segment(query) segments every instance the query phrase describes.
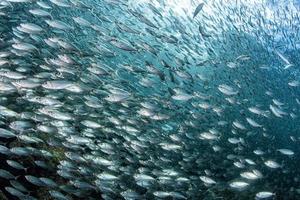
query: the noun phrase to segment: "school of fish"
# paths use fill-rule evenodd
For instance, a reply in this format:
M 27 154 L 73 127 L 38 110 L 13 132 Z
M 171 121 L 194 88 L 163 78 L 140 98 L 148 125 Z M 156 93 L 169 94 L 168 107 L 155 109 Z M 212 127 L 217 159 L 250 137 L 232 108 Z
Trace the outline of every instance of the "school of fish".
M 210 200 L 215 199 L 237 200 L 248 199 L 300 199 L 300 119 L 300 55 L 300 1 L 292 0 L 126 0 L 0 0 L 0 199 L 7 200 L 74 200 L 78 199 L 91 200 L 196 199 Z

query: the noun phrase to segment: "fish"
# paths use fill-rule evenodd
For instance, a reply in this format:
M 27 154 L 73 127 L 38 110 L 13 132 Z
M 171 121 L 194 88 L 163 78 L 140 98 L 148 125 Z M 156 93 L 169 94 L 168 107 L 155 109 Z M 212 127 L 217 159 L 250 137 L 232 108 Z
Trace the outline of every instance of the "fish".
M 214 184 L 216 184 L 216 182 L 212 179 L 209 177 L 204 176 L 200 176 L 200 180 L 204 182 L 204 183 L 209 185 Z
M 247 121 L 251 126 L 256 127 L 261 127 L 263 126 L 257 123 L 257 122 L 250 118 L 246 118 Z
M 257 170 L 252 170 L 252 172 L 243 172 L 239 175 L 242 175 L 240 176 L 249 180 L 255 180 L 261 178 L 262 178 L 262 174 Z
M 275 161 L 273 160 L 268 160 L 264 162 L 265 165 L 270 168 L 276 169 L 282 166 L 280 165 Z
M 241 181 L 235 181 L 229 184 L 231 188 L 240 190 L 246 188 L 248 185 L 249 187 L 249 184 L 245 182 Z
M 8 138 L 17 137 L 15 136 L 17 135 L 12 132 L 8 130 L 1 128 L 0 129 L 0 137 L 4 138 Z
M 38 25 L 33 23 L 22 23 L 21 22 L 20 27 L 25 29 L 26 30 L 30 33 L 33 34 L 38 33 L 44 30 Z
M 278 117 L 282 118 L 284 116 L 282 115 L 286 115 L 288 114 L 279 108 L 275 106 L 271 105 L 270 104 L 270 109 L 275 116 Z
M 73 28 L 71 27 L 66 23 L 59 20 L 45 20 L 45 21 L 50 27 L 55 28 L 61 30 L 68 30 Z
M 110 40 L 110 43 L 114 46 L 120 49 L 127 51 L 136 51 L 136 49 L 132 47 L 128 44 L 125 43 L 125 42 L 117 40 L 117 39 L 114 38 Z
M 51 16 L 51 12 L 50 14 L 48 11 L 41 9 L 32 9 L 27 12 L 31 13 L 32 15 L 46 17 Z
M 286 155 L 290 156 L 294 155 L 294 152 L 292 150 L 288 149 L 279 149 L 276 151 L 278 151 L 283 154 Z
M 256 199 L 266 199 L 271 197 L 274 196 L 274 193 L 267 191 L 262 191 L 260 192 L 259 192 L 255 195 Z
M 204 4 L 205 3 L 200 3 L 196 8 L 193 14 L 193 18 L 195 18 L 203 8 Z
M 234 121 L 233 124 L 233 126 L 237 128 L 242 130 L 246 130 L 247 129 L 242 123 L 238 121 Z
M 13 44 L 12 43 L 12 47 L 17 50 L 24 51 L 28 51 L 28 52 L 32 51 L 37 50 L 37 47 L 29 43 L 21 42 Z
M 236 91 L 231 87 L 225 84 L 222 84 L 218 86 L 218 90 L 221 92 L 226 95 L 234 95 L 238 94 L 238 91 Z
M 294 81 L 288 82 L 288 84 L 289 86 L 294 87 L 298 87 L 300 84 L 300 82 L 296 80 L 292 80 Z
M 172 99 L 180 101 L 186 101 L 191 99 L 192 97 L 193 99 L 193 96 L 188 94 L 180 93 L 178 93 L 172 96 Z
M 16 161 L 10 160 L 8 160 L 6 161 L 8 165 L 16 169 L 21 170 L 26 170 L 26 168 L 21 164 Z
M 85 26 L 90 27 L 91 25 L 91 23 L 85 19 L 84 19 L 80 17 L 73 17 L 74 22 L 75 22 L 81 26 Z
M 27 196 L 20 191 L 12 187 L 5 187 L 6 188 L 4 189 L 12 195 L 20 198 L 24 198 Z
M 3 169 L 0 169 L 0 177 L 5 179 L 9 179 L 7 180 L 11 179 L 15 179 L 15 176 L 8 171 Z

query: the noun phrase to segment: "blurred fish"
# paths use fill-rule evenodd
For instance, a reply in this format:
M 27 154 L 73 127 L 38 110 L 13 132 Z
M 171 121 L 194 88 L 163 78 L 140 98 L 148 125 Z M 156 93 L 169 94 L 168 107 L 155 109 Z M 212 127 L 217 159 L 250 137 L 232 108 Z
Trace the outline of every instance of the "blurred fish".
M 193 18 L 195 18 L 203 8 L 204 4 L 205 3 L 200 3 L 196 8 L 193 15 Z

